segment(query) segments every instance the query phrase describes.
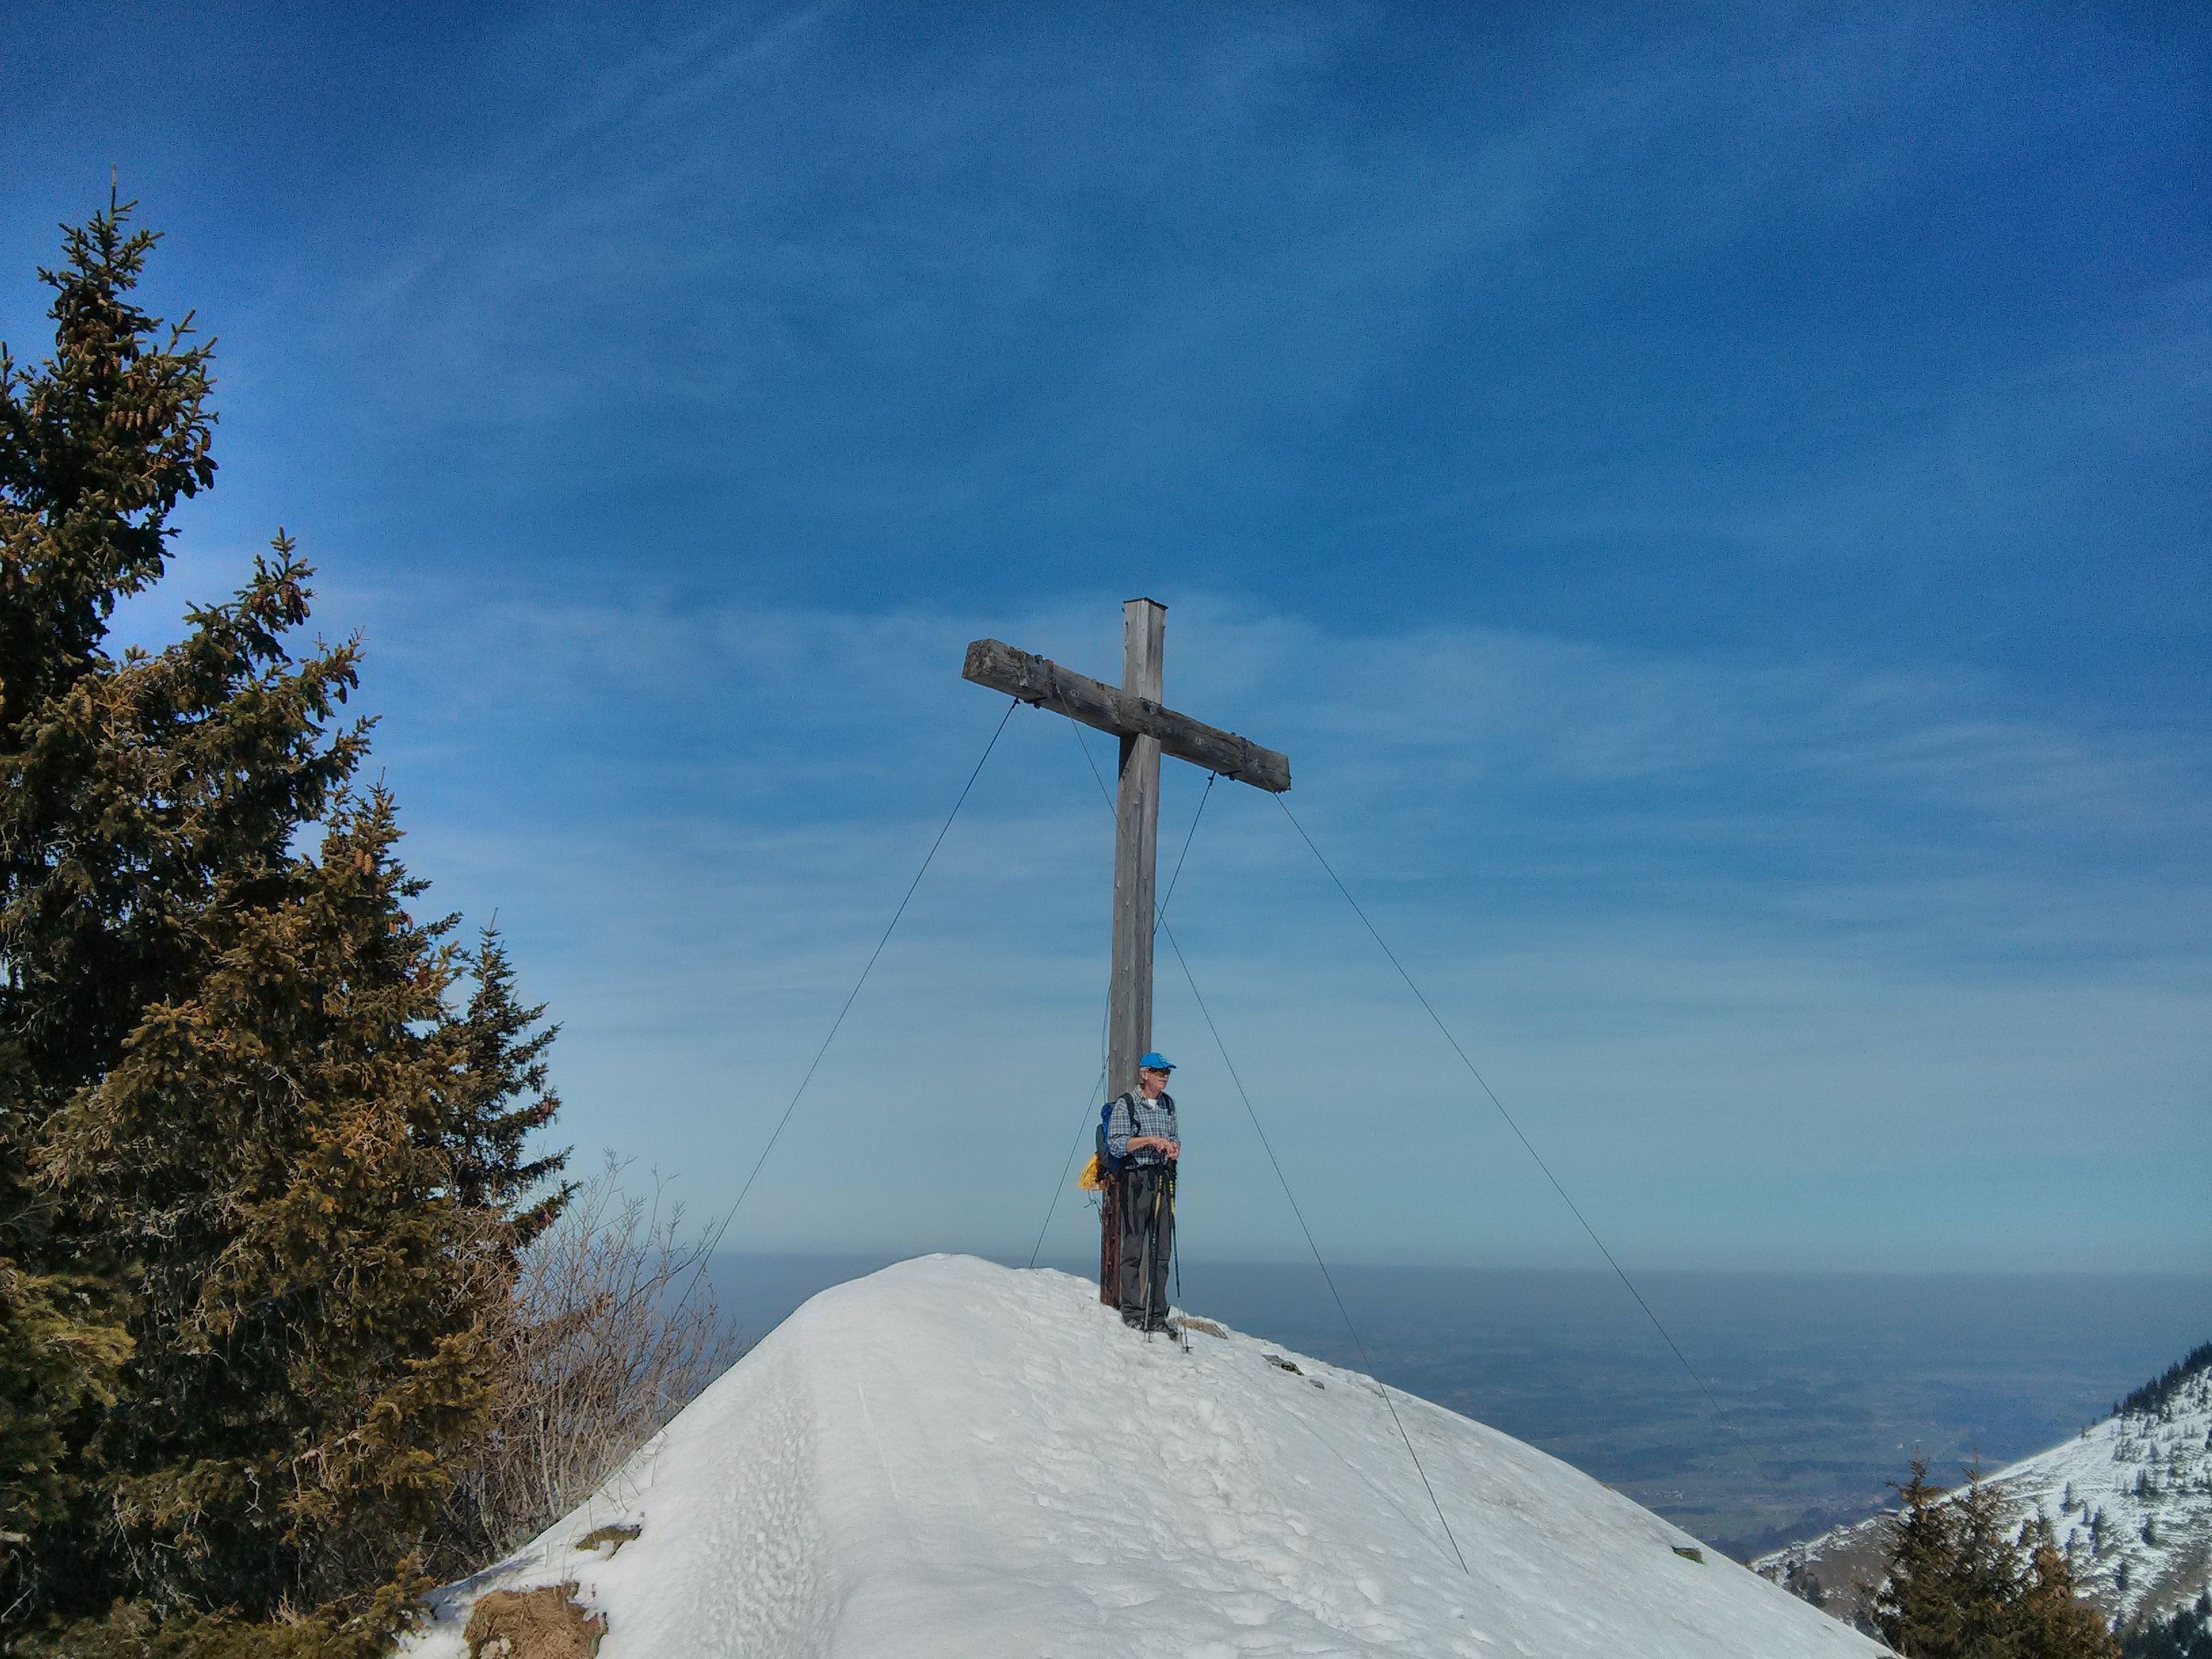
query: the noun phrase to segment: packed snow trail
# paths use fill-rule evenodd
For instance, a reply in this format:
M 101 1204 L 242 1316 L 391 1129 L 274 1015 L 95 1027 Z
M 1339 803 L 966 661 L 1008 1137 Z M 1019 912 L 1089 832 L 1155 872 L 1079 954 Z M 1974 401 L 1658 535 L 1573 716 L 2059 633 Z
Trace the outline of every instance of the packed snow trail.
M 1377 1653 L 1580 1659 L 1767 1659 L 1879 1654 L 1879 1647 L 1714 1552 L 1684 1559 L 1697 1540 L 1593 1480 L 1504 1435 L 1401 1393 L 1398 1407 L 1473 1571 L 1455 1565 L 1373 1381 L 1237 1334 L 1146 1343 L 1073 1276 L 939 1255 L 906 1262 L 817 1296 L 690 1406 L 599 1495 L 510 1560 L 440 1595 L 436 1623 L 408 1645 L 417 1659 L 459 1659 L 469 1606 L 484 1590 L 576 1581 L 578 1599 L 608 1619 L 601 1659 L 1168 1659 Z M 586 1533 L 620 1522 L 641 1530 L 614 1555 L 576 1547 Z

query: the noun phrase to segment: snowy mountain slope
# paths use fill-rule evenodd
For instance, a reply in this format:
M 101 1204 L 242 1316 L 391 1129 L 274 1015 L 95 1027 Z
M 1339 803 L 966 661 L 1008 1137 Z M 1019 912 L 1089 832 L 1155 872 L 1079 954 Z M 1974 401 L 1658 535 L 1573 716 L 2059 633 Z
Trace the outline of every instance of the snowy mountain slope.
M 2086 1429 L 2077 1437 L 1993 1473 L 1989 1479 L 2005 1496 L 2009 1524 L 2015 1528 L 2038 1510 L 2051 1521 L 2059 1543 L 2069 1551 L 2078 1589 L 2117 1620 L 2163 1617 L 2212 1586 L 2212 1371 L 2183 1379 L 2171 1397 L 2151 1410 L 2126 1412 Z M 1851 1590 L 1854 1583 L 1878 1583 L 1891 1536 L 1892 1516 L 1886 1513 L 1762 1557 L 1753 1566 L 1777 1583 L 1812 1573 L 1828 1596 L 1828 1609 L 1848 1620 L 1863 1600 Z M 1930 1471 L 1939 1484 L 1951 1472 Z
M 688 1656 L 1199 1656 L 1374 1653 L 1604 1659 L 1765 1659 L 1876 1654 L 1877 1646 L 1717 1553 L 1686 1560 L 1692 1538 L 1599 1483 L 1506 1436 L 1407 1395 L 1395 1396 L 1468 1561 L 1457 1566 L 1373 1382 L 1237 1334 L 1191 1336 L 1188 1352 L 1127 1332 L 1081 1279 L 940 1255 L 907 1262 L 816 1297 L 690 1407 L 601 1494 L 506 1563 L 441 1595 L 435 1624 L 409 1644 L 416 1659 L 459 1659 L 469 1607 L 485 1590 L 576 1581 L 579 1597 L 609 1621 L 600 1659 L 688 1659 Z M 614 1556 L 577 1547 L 592 1529 L 627 1521 L 641 1530 Z

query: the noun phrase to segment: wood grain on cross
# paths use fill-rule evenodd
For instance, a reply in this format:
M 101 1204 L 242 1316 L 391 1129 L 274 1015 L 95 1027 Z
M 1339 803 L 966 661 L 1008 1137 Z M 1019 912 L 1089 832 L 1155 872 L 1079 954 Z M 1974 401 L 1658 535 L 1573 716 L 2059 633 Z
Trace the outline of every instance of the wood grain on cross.
M 1286 757 L 1163 706 L 1164 606 L 1147 598 L 1125 603 L 1123 681 L 1118 689 L 993 639 L 978 640 L 967 647 L 964 678 L 1116 736 L 1120 744 L 1107 1064 L 1109 1100 L 1137 1085 L 1137 1061 L 1152 1046 L 1159 762 L 1163 752 L 1274 793 L 1291 787 Z M 1115 1301 L 1118 1258 L 1112 1235 L 1115 1194 L 1110 1182 L 1102 1208 L 1101 1300 Z

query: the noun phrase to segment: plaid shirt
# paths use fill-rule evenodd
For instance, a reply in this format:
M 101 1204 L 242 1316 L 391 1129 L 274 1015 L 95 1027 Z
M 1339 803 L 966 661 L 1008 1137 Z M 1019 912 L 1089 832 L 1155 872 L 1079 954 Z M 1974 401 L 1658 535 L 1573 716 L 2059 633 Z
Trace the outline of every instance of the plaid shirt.
M 1107 1144 L 1109 1155 L 1136 1165 L 1158 1165 L 1168 1161 L 1157 1148 L 1144 1147 L 1131 1154 L 1127 1143 L 1133 1137 L 1157 1136 L 1180 1142 L 1174 1099 L 1164 1091 L 1156 1101 L 1147 1101 L 1139 1092 L 1132 1091 L 1115 1100 L 1107 1125 Z

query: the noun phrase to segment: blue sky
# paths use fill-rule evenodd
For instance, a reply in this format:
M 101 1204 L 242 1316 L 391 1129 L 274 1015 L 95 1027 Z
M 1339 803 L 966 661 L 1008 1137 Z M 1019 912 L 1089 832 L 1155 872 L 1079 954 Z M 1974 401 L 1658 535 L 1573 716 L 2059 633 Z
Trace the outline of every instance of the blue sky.
M 1619 1255 L 1646 1265 L 2196 1267 L 2212 1244 L 2212 31 L 2186 7 L 1595 9 L 823 7 L 540 9 L 21 7 L 0 23 L 11 138 L 0 160 L 0 335 L 34 349 L 56 225 L 101 200 L 111 163 L 167 240 L 149 289 L 221 337 L 221 481 L 184 515 L 173 580 L 121 623 L 159 640 L 186 597 L 220 593 L 280 522 L 322 568 L 320 625 L 366 633 L 380 755 L 439 902 L 500 925 L 557 1018 L 567 1138 L 662 1168 L 702 1213 L 735 1193 L 1002 708 L 956 674 L 965 641 L 989 633 L 1112 678 L 1123 598 L 1168 602 L 1170 701 L 1290 753 L 1297 809 Z M 1019 712 L 728 1241 L 745 1248 L 1028 1249 L 1095 1072 L 1111 830 L 1066 722 Z M 1589 1262 L 1589 1248 L 1266 799 L 1224 786 L 1209 803 L 1171 918 L 1326 1249 L 1369 1261 Z M 1158 1041 L 1186 1063 L 1185 1247 L 1221 1257 L 1295 1255 L 1296 1229 L 1181 981 L 1163 965 Z M 1162 842 L 1179 847 L 1203 777 L 1170 766 Z M 1079 1254 L 1087 1217 L 1063 1204 L 1047 1249 Z

